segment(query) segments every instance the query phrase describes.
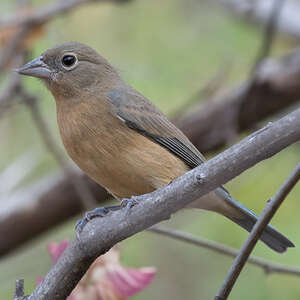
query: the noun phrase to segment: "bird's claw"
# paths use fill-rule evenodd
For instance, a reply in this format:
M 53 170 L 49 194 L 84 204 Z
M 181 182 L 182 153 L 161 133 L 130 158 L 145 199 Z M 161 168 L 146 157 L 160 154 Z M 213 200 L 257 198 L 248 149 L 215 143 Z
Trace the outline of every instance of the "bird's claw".
M 99 207 L 85 213 L 84 217 L 77 222 L 75 228 L 76 233 L 77 237 L 78 237 L 87 223 L 92 219 L 98 217 L 105 217 L 109 212 L 121 209 L 121 208 L 120 204 L 115 206 Z
M 138 204 L 138 201 L 134 198 L 136 197 L 133 197 L 129 199 L 123 199 L 121 203 L 121 205 L 109 206 L 96 208 L 93 210 L 86 212 L 83 218 L 78 221 L 75 227 L 76 235 L 78 238 L 83 229 L 90 220 L 97 217 L 105 217 L 109 212 L 118 210 L 123 209 L 125 209 L 127 215 L 129 213 L 130 209 L 134 206 Z
M 129 213 L 130 209 L 139 203 L 137 199 L 134 196 L 129 199 L 125 198 L 121 201 L 121 205 L 120 206 L 125 209 L 127 215 Z

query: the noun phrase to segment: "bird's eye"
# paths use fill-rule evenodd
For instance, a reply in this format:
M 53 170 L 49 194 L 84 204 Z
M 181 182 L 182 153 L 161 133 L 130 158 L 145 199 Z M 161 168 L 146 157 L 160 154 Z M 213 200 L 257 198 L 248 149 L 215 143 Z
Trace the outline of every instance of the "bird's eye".
M 63 66 L 67 68 L 71 68 L 72 67 L 77 63 L 77 59 L 76 56 L 69 54 L 64 56 L 63 55 L 62 62 Z

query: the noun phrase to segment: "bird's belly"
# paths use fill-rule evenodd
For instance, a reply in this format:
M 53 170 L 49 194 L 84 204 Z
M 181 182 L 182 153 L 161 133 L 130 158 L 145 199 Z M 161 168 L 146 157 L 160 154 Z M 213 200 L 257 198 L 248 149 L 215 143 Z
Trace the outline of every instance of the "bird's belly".
M 129 130 L 126 135 L 116 136 L 108 141 L 104 139 L 102 141 L 97 138 L 86 141 L 82 141 L 76 144 L 76 149 L 67 149 L 72 158 L 83 171 L 117 198 L 128 198 L 134 195 L 139 195 L 151 192 L 160 187 L 170 182 L 176 178 L 182 175 L 189 170 L 188 166 L 182 161 L 167 150 L 149 139 L 139 134 Z

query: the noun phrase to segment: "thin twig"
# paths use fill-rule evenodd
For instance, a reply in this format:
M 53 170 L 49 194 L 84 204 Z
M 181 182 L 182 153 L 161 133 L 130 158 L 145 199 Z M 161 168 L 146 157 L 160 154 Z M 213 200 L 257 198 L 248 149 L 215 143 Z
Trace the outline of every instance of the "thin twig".
M 21 280 L 16 280 L 15 285 L 15 289 L 14 300 L 19 300 L 23 298 L 24 296 L 24 279 L 19 279 Z
M 54 4 L 45 8 L 44 7 L 37 9 L 32 13 L 21 16 L 14 17 L 8 20 L 4 20 L 0 21 L 0 30 L 4 30 L 8 28 L 12 28 L 16 29 L 16 32 L 11 39 L 5 46 L 2 51 L 0 55 L 0 72 L 12 58 L 19 53 L 23 51 L 22 46 L 27 37 L 35 30 L 40 26 L 48 22 L 53 18 L 57 17 L 61 14 L 67 13 L 81 5 L 89 3 L 102 2 L 112 2 L 121 3 L 129 0 L 66 0 L 64 1 L 58 1 Z
M 14 100 L 16 99 L 17 91 L 20 85 L 20 76 L 16 74 L 13 74 L 7 85 L 4 89 L 0 96 L 0 119 L 3 115 L 4 117 L 5 112 L 11 108 L 15 102 Z
M 211 250 L 217 253 L 235 258 L 238 255 L 239 251 L 235 249 L 225 245 L 194 236 L 188 233 L 183 232 L 175 230 L 161 226 L 154 226 L 146 230 L 153 232 L 175 239 L 198 246 L 204 248 Z M 259 267 L 263 269 L 266 274 L 276 273 L 280 273 L 289 275 L 300 276 L 300 268 L 297 268 L 275 263 L 269 261 L 255 256 L 251 256 L 248 260 L 248 263 Z
M 49 150 L 53 155 L 57 162 L 62 168 L 65 174 L 72 184 L 76 190 L 80 197 L 82 203 L 83 209 L 88 210 L 95 207 L 97 202 L 89 189 L 86 184 L 82 181 L 80 177 L 70 169 L 61 150 L 58 147 L 48 127 L 47 123 L 42 114 L 36 96 L 30 94 L 21 87 L 20 96 L 27 105 L 31 113 L 33 119 L 38 129 L 42 139 L 44 143 Z
M 222 286 L 216 296 L 214 300 L 223 300 L 227 299 L 239 275 L 247 261 L 250 254 L 254 248 L 261 235 L 263 231 L 270 221 L 278 209 L 289 193 L 300 179 L 300 163 L 299 163 L 280 188 L 279 190 L 271 201 L 270 200 L 260 216 L 243 246 L 240 250 L 239 254 L 236 258 Z
M 251 75 L 252 73 L 253 77 L 257 69 L 260 65 L 262 61 L 270 55 L 271 49 L 274 41 L 278 23 L 279 22 L 280 14 L 282 10 L 285 0 L 275 0 L 271 10 L 270 15 L 267 22 L 265 27 L 261 46 L 257 54 L 255 61 L 251 70 Z
M 227 137 L 226 144 L 231 144 L 238 139 L 238 132 L 240 119 L 235 117 L 239 112 L 243 110 L 244 105 L 247 103 L 248 97 L 255 88 L 258 82 L 259 78 L 259 68 L 264 60 L 269 54 L 271 50 L 273 43 L 276 31 L 276 27 L 284 0 L 275 0 L 274 4 L 267 23 L 264 32 L 261 46 L 250 70 L 249 78 L 245 86 L 244 85 L 245 90 L 241 93 L 239 102 L 237 106 L 226 115 L 226 123 L 230 125 L 227 131 Z M 253 106 L 257 105 L 255 102 L 251 104 Z
M 20 87 L 21 83 L 20 76 L 15 72 L 13 72 L 10 76 L 10 77 L 7 84 L 0 95 L 0 119 L 4 114 L 4 113 L 12 107 L 15 103 L 16 96 Z M 23 55 L 16 55 L 14 59 L 13 64 L 16 68 L 20 66 L 24 63 L 24 59 Z
M 49 21 L 53 18 L 59 16 L 60 14 L 64 14 L 69 12 L 79 6 L 85 4 L 89 3 L 110 2 L 115 2 L 117 3 L 126 2 L 126 0 L 68 0 L 62 1 L 58 0 L 55 4 L 50 5 L 47 7 L 37 8 L 32 14 L 21 17 L 14 17 L 10 19 L 0 21 L 0 29 L 3 29 L 14 26 L 35 25 L 39 25 Z
M 22 47 L 24 39 L 32 32 L 32 28 L 29 26 L 24 26 L 17 31 L 11 39 L 5 46 L 0 54 L 0 71 L 1 73 L 6 66 L 11 60 L 14 56 L 18 55 L 23 51 Z

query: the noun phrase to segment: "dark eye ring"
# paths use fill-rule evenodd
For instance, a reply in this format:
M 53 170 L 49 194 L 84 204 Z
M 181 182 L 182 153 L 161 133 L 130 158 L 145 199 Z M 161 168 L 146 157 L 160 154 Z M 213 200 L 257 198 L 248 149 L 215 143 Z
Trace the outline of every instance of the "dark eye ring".
M 76 56 L 71 54 L 66 54 L 68 55 L 64 55 L 61 60 L 64 67 L 69 68 L 73 67 L 77 62 L 77 60 Z

